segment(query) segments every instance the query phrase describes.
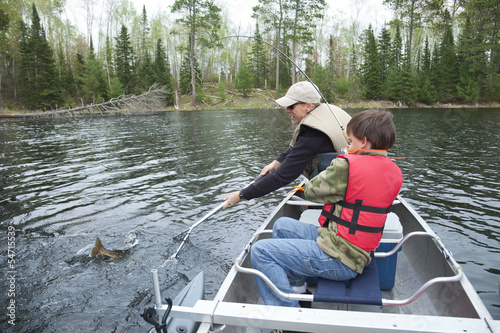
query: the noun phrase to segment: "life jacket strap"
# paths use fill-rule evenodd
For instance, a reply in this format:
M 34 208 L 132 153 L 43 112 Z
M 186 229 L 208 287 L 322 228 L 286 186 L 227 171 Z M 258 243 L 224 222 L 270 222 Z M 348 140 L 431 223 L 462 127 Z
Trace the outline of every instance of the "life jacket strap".
M 387 214 L 391 212 L 392 205 L 391 207 L 385 208 L 362 205 L 360 202 L 358 206 L 358 201 L 362 202 L 362 200 L 356 200 L 356 202 L 355 203 L 351 203 L 343 201 L 340 201 L 335 204 L 337 204 L 345 208 L 355 210 L 359 209 L 359 211 L 369 212 L 370 213 Z
M 358 224 L 359 215 L 361 211 L 366 212 L 381 214 L 387 214 L 391 211 L 391 207 L 385 208 L 375 207 L 362 205 L 362 200 L 357 199 L 355 203 L 349 203 L 344 201 L 340 201 L 336 203 L 345 208 L 353 210 L 352 221 L 347 221 L 333 214 L 335 206 L 334 204 L 330 210 L 330 211 L 323 209 L 321 215 L 325 216 L 328 219 L 325 221 L 324 228 L 330 220 L 334 222 L 349 229 L 349 234 L 355 234 L 356 231 L 371 233 L 382 233 L 385 226 L 377 227 L 367 226 Z

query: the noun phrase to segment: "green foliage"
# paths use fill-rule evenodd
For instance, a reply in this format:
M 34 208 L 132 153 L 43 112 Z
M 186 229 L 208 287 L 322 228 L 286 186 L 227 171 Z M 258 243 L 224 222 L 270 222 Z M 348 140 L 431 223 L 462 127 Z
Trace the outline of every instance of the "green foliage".
M 365 32 L 365 40 L 363 53 L 364 61 L 361 68 L 362 78 L 362 82 L 364 86 L 364 96 L 369 99 L 376 99 L 380 97 L 381 77 L 381 73 L 380 62 L 377 43 L 371 25 Z
M 211 98 L 207 95 L 205 93 L 202 86 L 197 86 L 196 89 L 196 102 L 198 103 L 202 103 L 211 104 L 212 102 Z
M 4 75 L 5 70 L 6 66 L 6 60 L 9 56 L 8 50 L 8 46 L 6 32 L 9 25 L 10 19 L 7 13 L 4 9 L 4 4 L 0 2 L 0 109 L 6 108 L 3 99 L 3 91 L 1 83 L 1 79 Z
M 63 101 L 59 78 L 53 52 L 46 38 L 44 30 L 40 23 L 40 19 L 34 4 L 32 7 L 32 26 L 28 29 L 23 27 L 20 45 L 21 59 L 21 92 L 26 105 L 32 108 L 36 108 L 45 109 L 58 107 Z
M 197 71 L 197 65 L 191 65 L 196 63 L 195 58 L 197 42 L 202 46 L 211 47 L 215 46 L 214 41 L 218 39 L 218 34 L 221 24 L 220 8 L 215 5 L 213 1 L 209 0 L 175 0 L 172 8 L 172 12 L 182 14 L 182 17 L 176 20 L 187 28 L 189 35 L 189 48 L 188 46 L 190 66 L 191 82 L 201 80 L 201 76 Z M 192 103 L 195 107 L 198 100 L 196 95 L 200 89 L 196 83 L 194 88 L 190 83 L 192 90 Z M 184 87 L 186 86 L 184 81 Z
M 457 89 L 458 95 L 463 101 L 471 103 L 476 103 L 479 99 L 479 86 L 477 81 L 471 76 L 466 73 L 462 73 L 459 80 L 459 84 L 457 85 Z
M 280 59 L 279 76 L 280 84 L 285 87 L 288 87 L 292 85 L 292 70 L 296 70 L 295 69 L 294 65 L 289 62 L 286 58 L 281 55 L 280 54 Z M 283 40 L 280 47 L 281 51 L 285 54 L 290 58 L 291 52 L 289 45 L 285 40 Z
M 401 33 L 400 29 L 400 25 L 398 21 L 395 22 L 396 26 L 396 31 L 392 44 L 392 48 L 391 57 L 389 65 L 391 67 L 399 68 L 402 64 L 402 55 L 403 45 Z
M 383 83 L 387 78 L 391 64 L 391 38 L 389 30 L 384 26 L 380 33 L 379 42 L 379 49 L 381 77 Z
M 434 104 L 437 100 L 437 96 L 436 89 L 431 80 L 432 76 L 431 65 L 431 56 L 428 37 L 426 37 L 424 47 L 424 51 L 421 62 L 422 66 L 420 72 L 420 81 L 418 93 L 418 99 L 422 102 L 429 105 Z
M 250 71 L 246 64 L 244 62 L 240 68 L 236 76 L 234 85 L 237 90 L 242 93 L 246 96 L 253 90 L 253 79 Z
M 108 89 L 104 71 L 100 62 L 96 58 L 94 53 L 92 41 L 91 40 L 89 55 L 88 53 L 88 58 L 84 65 L 81 78 L 82 88 L 84 94 L 84 98 L 87 103 L 93 103 L 106 101 L 108 98 Z
M 71 22 L 62 20 L 63 0 L 55 0 L 46 6 L 35 0 L 36 7 L 27 1 L 0 1 L 0 108 L 10 104 L 16 107 L 46 109 L 66 105 L 80 105 L 80 100 L 95 101 L 128 93 L 140 93 L 156 83 L 167 87 L 166 102 L 173 105 L 175 87 L 180 86 L 183 94 L 192 94 L 195 101 L 208 101 L 207 96 L 195 96 L 203 93 L 202 80 L 216 82 L 220 72 L 235 74 L 236 64 L 246 60 L 255 87 L 276 86 L 279 95 L 284 94 L 291 84 L 295 70 L 291 62 L 280 55 L 277 65 L 275 51 L 264 44 L 269 43 L 277 46 L 299 65 L 306 64 L 306 71 L 329 100 L 389 99 L 410 105 L 417 102 L 432 104 L 438 102 L 483 102 L 500 101 L 500 10 L 497 0 L 468 0 L 454 3 L 453 14 L 443 10 L 443 1 L 411 0 L 384 0 L 396 13 L 395 19 L 379 30 L 378 36 L 374 36 L 372 27 L 360 35 L 358 22 L 337 29 L 337 17 L 327 17 L 322 21 L 324 1 L 260 0 L 254 12 L 255 24 L 251 29 L 255 38 L 247 41 L 223 39 L 224 51 L 209 51 L 216 36 L 232 34 L 230 22 L 220 20 L 220 11 L 211 0 L 175 0 L 172 7 L 173 17 L 163 13 L 156 14 L 150 29 L 145 7 L 137 13 L 125 2 L 109 11 L 105 39 L 100 35 L 97 55 L 90 45 L 90 36 L 85 37 Z M 150 43 L 151 36 L 163 38 L 164 44 Z M 169 58 L 176 75 L 172 76 Z M 242 81 L 239 72 L 234 81 Z M 194 88 L 191 83 L 194 76 L 196 83 Z
M 444 35 L 439 48 L 439 60 L 437 84 L 436 87 L 439 92 L 438 99 L 441 102 L 449 102 L 455 100 L 457 95 L 457 91 L 456 88 L 459 80 L 458 76 L 459 68 L 457 60 L 457 56 L 454 43 L 453 33 L 450 14 L 447 10 L 445 13 L 445 23 L 446 21 Z
M 254 35 L 254 39 L 252 39 L 252 46 L 250 56 L 250 69 L 254 78 L 254 82 L 256 87 L 264 87 L 266 78 L 268 73 L 268 65 L 267 61 L 266 56 L 265 46 L 262 40 L 262 36 L 259 29 L 259 25 L 260 24 L 256 23 L 256 27 Z
M 336 98 L 335 94 L 333 81 L 334 77 L 330 74 L 328 69 L 319 64 L 314 67 L 313 73 L 311 77 L 312 81 L 316 84 L 327 101 L 331 103 L 335 102 Z
M 120 83 L 124 89 L 125 95 L 134 91 L 133 81 L 134 77 L 133 68 L 133 51 L 128 30 L 126 26 L 122 25 L 119 36 L 116 37 L 115 56 L 115 66 L 116 74 L 118 78 Z
M 156 83 L 162 86 L 166 89 L 165 101 L 167 105 L 174 105 L 174 89 L 172 80 L 169 60 L 167 56 L 161 39 L 158 39 L 156 46 L 155 53 L 154 66 L 154 70 L 156 77 Z
M 436 103 L 437 99 L 437 94 L 436 90 L 434 86 L 429 78 L 425 78 L 423 82 L 421 83 L 418 96 L 419 100 L 426 104 L 430 105 Z
M 122 85 L 117 77 L 112 77 L 111 80 L 109 90 L 109 98 L 116 98 L 124 95 L 124 90 Z
M 192 82 L 191 67 L 189 51 L 188 49 L 184 57 L 183 61 L 181 65 L 179 76 L 179 87 L 181 94 L 185 95 L 193 92 Z M 194 65 L 195 81 L 196 87 L 202 88 L 203 83 L 202 80 L 202 75 L 196 58 L 194 58 Z
M 146 51 L 142 59 L 139 63 L 137 67 L 137 87 L 136 85 L 137 94 L 140 94 L 142 91 L 146 91 L 157 82 L 157 74 L 155 70 L 155 65 L 151 58 L 148 51 Z
M 225 92 L 226 88 L 226 86 L 223 82 L 219 82 L 217 86 L 218 94 L 221 100 L 221 101 L 225 101 L 227 98 L 227 96 Z

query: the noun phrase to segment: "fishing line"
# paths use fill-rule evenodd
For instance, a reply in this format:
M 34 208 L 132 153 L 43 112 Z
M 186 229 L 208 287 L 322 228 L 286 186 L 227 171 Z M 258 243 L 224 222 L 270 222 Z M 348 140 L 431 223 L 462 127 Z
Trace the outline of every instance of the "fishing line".
M 423 156 L 415 157 L 417 156 L 401 157 L 395 157 L 387 156 L 391 159 L 396 160 L 417 159 L 444 159 L 448 160 L 469 159 L 473 160 L 494 159 L 500 159 L 500 157 L 488 156 L 484 157 L 480 156 L 473 157 L 461 156 L 453 156 L 449 157 L 443 156 L 429 156 L 425 157 Z
M 295 66 L 298 70 L 314 87 L 324 101 L 339 125 L 346 140 L 348 140 L 347 135 L 345 129 L 340 120 L 330 107 L 328 102 L 324 96 L 319 89 L 302 69 L 291 59 L 283 52 L 277 47 L 263 40 L 250 36 L 242 36 L 236 35 L 238 36 L 226 36 L 219 39 L 236 38 L 250 38 L 261 42 L 271 47 L 277 51 Z

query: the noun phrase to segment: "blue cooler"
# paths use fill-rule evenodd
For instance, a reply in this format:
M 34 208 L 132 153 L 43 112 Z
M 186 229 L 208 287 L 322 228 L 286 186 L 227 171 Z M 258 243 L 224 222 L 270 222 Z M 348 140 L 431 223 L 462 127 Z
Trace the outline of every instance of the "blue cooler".
M 398 217 L 395 213 L 389 213 L 386 220 L 381 242 L 375 252 L 387 252 L 393 249 L 403 237 L 403 229 Z M 380 283 L 380 288 L 383 290 L 389 290 L 393 288 L 395 281 L 397 258 L 397 252 L 391 256 L 383 258 L 375 258 L 377 265 Z M 402 249 L 400 248 L 398 252 Z

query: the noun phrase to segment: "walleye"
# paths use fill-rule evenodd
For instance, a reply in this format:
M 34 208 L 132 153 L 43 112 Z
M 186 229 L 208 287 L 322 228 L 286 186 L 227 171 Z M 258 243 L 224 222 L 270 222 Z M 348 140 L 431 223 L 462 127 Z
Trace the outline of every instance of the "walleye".
M 94 257 L 100 254 L 103 255 L 113 258 L 120 258 L 127 254 L 131 253 L 131 247 L 127 246 L 124 250 L 118 249 L 109 250 L 103 247 L 101 240 L 100 240 L 98 236 L 96 239 L 95 246 L 92 250 L 90 256 L 90 257 Z

